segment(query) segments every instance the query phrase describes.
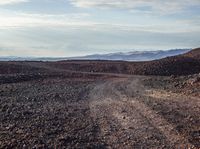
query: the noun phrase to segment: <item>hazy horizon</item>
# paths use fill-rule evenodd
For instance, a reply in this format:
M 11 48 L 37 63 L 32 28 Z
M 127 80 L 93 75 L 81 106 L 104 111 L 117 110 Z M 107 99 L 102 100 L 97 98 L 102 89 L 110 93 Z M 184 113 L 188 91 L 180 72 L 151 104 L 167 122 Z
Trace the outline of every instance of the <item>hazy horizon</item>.
M 100 55 L 100 56 L 112 54 L 130 54 L 135 52 L 135 54 L 138 52 L 144 52 L 142 53 L 149 52 L 155 52 L 159 51 L 166 52 L 178 50 L 180 51 L 183 50 L 183 51 L 192 50 L 192 48 L 177 48 L 175 49 L 163 49 L 165 50 L 160 49 L 154 50 L 156 49 L 152 50 L 154 49 L 147 50 L 149 49 L 144 50 L 146 49 L 139 49 L 141 50 L 135 49 L 134 49 L 130 51 L 122 52 L 123 51 L 122 49 L 120 53 L 120 51 L 118 52 L 102 53 L 94 53 L 83 55 L 67 56 L 24 56 L 10 55 L 0 56 L 0 58 L 10 58 L 8 57 L 13 58 L 72 58 L 89 56 Z
M 111 0 L 39 0 L 0 0 L 0 56 L 36 57 L 66 57 L 81 56 L 95 54 L 102 54 L 120 52 L 129 52 L 135 50 L 157 50 L 180 49 L 189 49 L 199 47 L 200 43 L 200 0 L 176 0 L 172 1 L 168 0 L 164 1 L 160 0 L 117 0 L 119 1 Z

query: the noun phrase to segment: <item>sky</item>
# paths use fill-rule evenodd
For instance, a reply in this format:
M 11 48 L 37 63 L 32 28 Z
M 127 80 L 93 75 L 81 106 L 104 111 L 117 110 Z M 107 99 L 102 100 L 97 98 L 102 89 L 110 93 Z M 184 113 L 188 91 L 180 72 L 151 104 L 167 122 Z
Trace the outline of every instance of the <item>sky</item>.
M 64 57 L 79 56 L 91 54 L 99 54 L 119 52 L 126 52 L 138 50 L 163 50 L 181 48 L 193 48 L 200 47 L 200 0 L 114 0 L 0 0 L 0 56 L 43 57 Z

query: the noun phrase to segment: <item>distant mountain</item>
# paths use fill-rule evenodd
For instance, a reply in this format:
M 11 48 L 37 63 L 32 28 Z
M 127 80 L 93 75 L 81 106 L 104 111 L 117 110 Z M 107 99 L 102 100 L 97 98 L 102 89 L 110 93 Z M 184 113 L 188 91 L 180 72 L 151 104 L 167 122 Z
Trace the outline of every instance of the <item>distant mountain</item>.
M 195 74 L 200 73 L 200 48 L 198 48 L 190 51 L 186 53 L 177 55 L 175 56 L 171 56 L 157 60 L 147 61 L 142 61 L 138 62 L 132 61 L 114 61 L 100 60 L 102 61 L 94 60 L 74 60 L 61 61 L 53 63 L 50 63 L 50 66 L 61 69 L 68 70 L 76 71 L 89 72 L 111 73 L 123 74 L 140 75 L 148 75 L 169 76 L 173 75 L 177 76 L 186 75 L 191 75 Z
M 75 57 L 69 59 L 87 60 L 85 59 L 94 60 L 115 60 L 132 61 L 146 61 L 159 59 L 171 56 L 173 56 L 186 53 L 190 51 L 192 49 L 172 49 L 174 50 L 161 51 L 163 50 L 155 51 L 138 51 L 123 53 L 121 52 L 117 53 L 103 54 L 99 54 L 91 55 L 80 57 Z
M 106 54 L 98 54 L 90 55 L 79 57 L 59 57 L 55 58 L 49 57 L 0 57 L 0 61 L 53 61 L 72 60 L 113 60 L 132 61 L 144 61 L 155 60 L 171 56 L 173 56 L 186 53 L 192 49 L 174 49 L 172 50 L 168 50 L 164 51 L 160 50 L 150 51 L 136 51 L 124 53 L 123 52 Z

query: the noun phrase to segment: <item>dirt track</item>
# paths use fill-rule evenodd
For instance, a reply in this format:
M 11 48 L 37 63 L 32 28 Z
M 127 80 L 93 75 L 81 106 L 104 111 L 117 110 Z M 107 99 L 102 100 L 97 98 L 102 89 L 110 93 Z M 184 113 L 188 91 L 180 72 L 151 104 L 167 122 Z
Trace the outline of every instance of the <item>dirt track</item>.
M 27 77 L 26 79 L 20 79 L 16 75 L 13 83 L 13 76 L 6 75 L 7 81 L 2 81 L 0 88 L 0 148 L 80 148 L 137 148 L 161 148 L 191 147 L 200 147 L 200 99 L 179 94 L 166 92 L 165 90 L 154 89 L 150 86 L 146 86 L 144 82 L 150 77 L 119 75 L 112 77 L 115 74 L 110 74 L 109 78 L 105 78 L 106 74 L 99 73 L 98 79 L 94 79 L 96 74 L 91 78 L 83 78 L 91 75 L 78 78 L 67 78 L 71 76 L 64 73 L 61 75 L 44 76 L 42 75 L 38 78 Z M 103 74 L 103 79 L 100 78 Z
M 198 132 L 200 124 L 199 122 L 200 108 L 200 100 L 179 95 L 170 95 L 170 94 L 158 96 L 155 95 L 156 90 L 150 90 L 142 85 L 142 81 L 145 77 L 134 76 L 136 77 L 121 79 L 114 79 L 97 85 L 90 93 L 90 108 L 91 114 L 98 128 L 97 137 L 106 144 L 108 148 L 157 148 L 155 147 L 164 148 L 177 147 L 184 146 L 193 147 L 194 145 L 199 147 L 199 138 L 195 138 L 193 134 L 194 132 Z M 164 109 L 158 109 L 162 106 L 166 108 L 170 108 L 170 111 L 164 111 L 167 113 L 162 113 Z M 198 121 L 193 122 L 188 120 L 188 117 L 194 117 L 192 118 Z M 178 128 L 181 125 L 185 129 L 182 133 Z M 177 114 L 182 112 L 184 116 L 180 118 Z M 174 124 L 173 121 L 177 121 Z M 187 123 L 183 123 L 187 121 Z

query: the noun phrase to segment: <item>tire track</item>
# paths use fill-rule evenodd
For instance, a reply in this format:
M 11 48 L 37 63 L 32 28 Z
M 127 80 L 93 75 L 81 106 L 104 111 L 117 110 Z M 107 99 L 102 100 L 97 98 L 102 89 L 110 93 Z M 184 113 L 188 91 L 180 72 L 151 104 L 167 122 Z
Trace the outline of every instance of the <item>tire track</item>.
M 171 124 L 155 111 L 148 107 L 143 103 L 136 98 L 146 98 L 143 94 L 144 88 L 140 91 L 140 87 L 139 83 L 138 78 L 131 78 L 134 80 L 130 82 L 130 79 L 112 80 L 103 83 L 98 85 L 91 91 L 90 98 L 90 103 L 91 117 L 96 121 L 100 128 L 99 137 L 105 141 L 109 148 L 132 148 L 149 147 L 153 148 L 158 147 L 163 148 L 170 147 L 174 147 L 178 145 L 182 145 L 184 146 L 188 145 L 192 147 L 193 145 L 188 142 L 188 140 L 178 133 L 173 125 Z M 123 87 L 126 91 L 127 87 L 129 87 L 128 92 L 130 93 L 132 89 L 132 97 L 134 93 L 134 98 L 128 97 L 128 95 L 124 94 Z M 134 92 L 135 89 L 138 92 Z

